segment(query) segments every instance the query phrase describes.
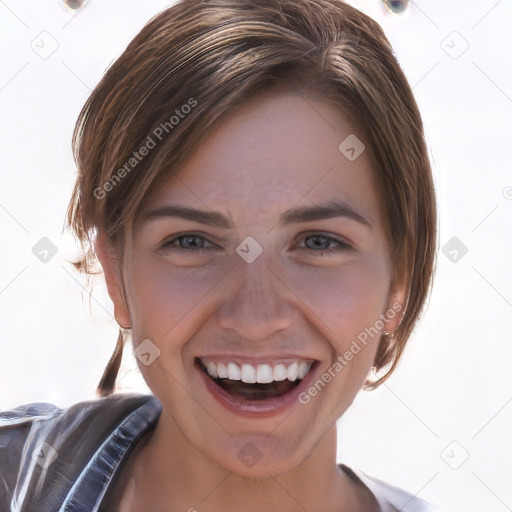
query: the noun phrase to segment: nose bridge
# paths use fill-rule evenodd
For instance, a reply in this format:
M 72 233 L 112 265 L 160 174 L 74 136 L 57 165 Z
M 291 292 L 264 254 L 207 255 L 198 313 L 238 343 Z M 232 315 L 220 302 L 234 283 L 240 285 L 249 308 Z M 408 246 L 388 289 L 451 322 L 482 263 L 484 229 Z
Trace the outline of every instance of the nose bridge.
M 237 262 L 231 274 L 232 284 L 228 287 L 229 292 L 218 311 L 217 317 L 222 328 L 235 330 L 246 339 L 263 339 L 270 336 L 273 332 L 283 330 L 289 327 L 291 323 L 292 309 L 286 298 L 286 288 L 274 271 L 269 268 L 267 258 L 262 255 L 250 264 L 242 260 Z

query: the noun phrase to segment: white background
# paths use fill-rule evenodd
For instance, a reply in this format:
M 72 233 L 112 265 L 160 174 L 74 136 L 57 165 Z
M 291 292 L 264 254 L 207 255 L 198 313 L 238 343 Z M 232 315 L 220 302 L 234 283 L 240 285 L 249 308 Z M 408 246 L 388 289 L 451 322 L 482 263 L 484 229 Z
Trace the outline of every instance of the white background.
M 511 0 L 417 0 L 401 17 L 388 14 L 378 0 L 353 2 L 381 23 L 413 88 L 423 116 L 438 194 L 441 249 L 455 236 L 468 248 L 468 252 L 455 263 L 440 251 L 436 279 L 430 304 L 408 347 L 396 374 L 376 392 L 361 392 L 340 423 L 339 460 L 396 485 L 453 512 L 503 512 L 512 509 L 512 436 L 511 330 L 512 294 L 512 172 L 512 139 Z M 0 163 L 0 258 L 0 411 L 28 402 L 45 401 L 64 407 L 81 400 L 95 398 L 95 388 L 118 336 L 110 300 L 100 279 L 91 299 L 82 287 L 85 282 L 64 260 L 73 256 L 73 245 L 61 232 L 75 174 L 70 142 L 73 126 L 84 102 L 107 68 L 148 19 L 170 4 L 162 0 L 92 0 L 76 14 L 57 1 L 1 0 L 0 5 L 1 42 L 0 89 L 1 114 Z M 131 358 L 125 355 L 121 383 L 125 390 L 147 391 Z M 57 255 L 44 264 L 31 251 L 40 238 L 47 237 L 60 249 Z M 45 48 L 59 44 L 54 53 L 44 60 L 31 48 L 45 36 Z

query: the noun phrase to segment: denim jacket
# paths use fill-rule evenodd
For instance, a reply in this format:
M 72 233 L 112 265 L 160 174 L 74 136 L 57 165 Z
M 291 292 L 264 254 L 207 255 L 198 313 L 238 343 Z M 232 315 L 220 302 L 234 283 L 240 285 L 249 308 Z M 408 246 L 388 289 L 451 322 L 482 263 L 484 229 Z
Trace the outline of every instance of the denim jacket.
M 101 505 L 118 470 L 122 466 L 140 438 L 155 427 L 161 412 L 161 404 L 154 396 L 131 393 L 117 393 L 104 398 L 80 402 L 64 410 L 48 403 L 31 403 L 0 413 L 0 512 L 103 512 Z M 366 485 L 375 496 L 383 512 L 432 512 L 437 510 L 427 503 L 395 487 L 341 464 L 340 467 L 359 483 Z
M 0 414 L 0 512 L 97 512 L 116 471 L 120 467 L 142 435 L 155 426 L 161 411 L 161 405 L 153 395 L 124 394 L 114 394 L 104 398 L 78 403 L 64 410 L 47 403 L 32 403 Z

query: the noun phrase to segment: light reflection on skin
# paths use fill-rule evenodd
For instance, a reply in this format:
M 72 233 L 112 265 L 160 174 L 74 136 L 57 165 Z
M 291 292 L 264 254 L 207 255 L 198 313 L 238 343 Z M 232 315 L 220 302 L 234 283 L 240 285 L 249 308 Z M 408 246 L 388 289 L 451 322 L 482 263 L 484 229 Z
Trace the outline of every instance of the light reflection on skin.
M 219 212 L 233 221 L 233 230 L 175 217 L 155 217 L 135 225 L 132 261 L 123 269 L 130 307 L 123 306 L 116 273 L 101 241 L 98 249 L 119 325 L 132 325 L 135 344 L 148 337 L 162 352 L 150 366 L 139 368 L 152 391 L 164 407 L 153 437 L 135 454 L 123 480 L 138 489 L 126 511 L 142 504 L 156 508 L 164 503 L 185 510 L 215 489 L 199 510 L 291 510 L 298 502 L 307 510 L 355 510 L 373 503 L 365 492 L 357 489 L 336 466 L 336 421 L 350 405 L 369 372 L 380 336 L 376 336 L 307 406 L 298 403 L 280 415 L 258 419 L 240 417 L 222 407 L 205 388 L 202 377 L 194 365 L 194 357 L 222 351 L 248 355 L 291 353 L 320 360 L 319 374 L 333 364 L 337 355 L 346 351 L 357 335 L 396 302 L 404 303 L 403 291 L 391 282 L 391 266 L 381 209 L 367 151 L 351 163 L 338 150 L 339 143 L 354 131 L 343 114 L 333 106 L 313 98 L 305 99 L 285 89 L 274 89 L 250 101 L 220 124 L 179 172 L 148 202 L 143 213 L 171 204 Z M 280 214 L 291 208 L 325 204 L 331 200 L 345 202 L 371 222 L 369 226 L 348 216 L 279 225 Z M 263 253 L 249 265 L 234 250 L 249 235 L 263 247 Z M 247 468 L 237 456 L 238 450 L 250 441 L 262 452 L 261 461 Z M 163 248 L 165 244 L 189 233 L 202 238 L 179 242 Z M 328 236 L 350 246 L 340 245 L 310 236 Z M 398 315 L 383 327 L 391 332 L 398 324 Z M 315 245 L 333 252 L 321 255 Z M 205 244 L 202 252 L 187 247 Z M 269 479 L 257 483 L 249 477 Z

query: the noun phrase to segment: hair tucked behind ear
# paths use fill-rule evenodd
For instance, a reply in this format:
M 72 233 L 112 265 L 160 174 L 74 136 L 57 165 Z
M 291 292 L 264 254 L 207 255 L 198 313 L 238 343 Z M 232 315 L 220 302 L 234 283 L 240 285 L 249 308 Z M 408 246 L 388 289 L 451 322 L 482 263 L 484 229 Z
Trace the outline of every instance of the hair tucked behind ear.
M 97 394 L 101 397 L 105 397 L 113 393 L 122 358 L 124 343 L 124 339 L 123 330 L 120 328 L 118 337 L 114 351 L 105 369 L 97 389 Z

